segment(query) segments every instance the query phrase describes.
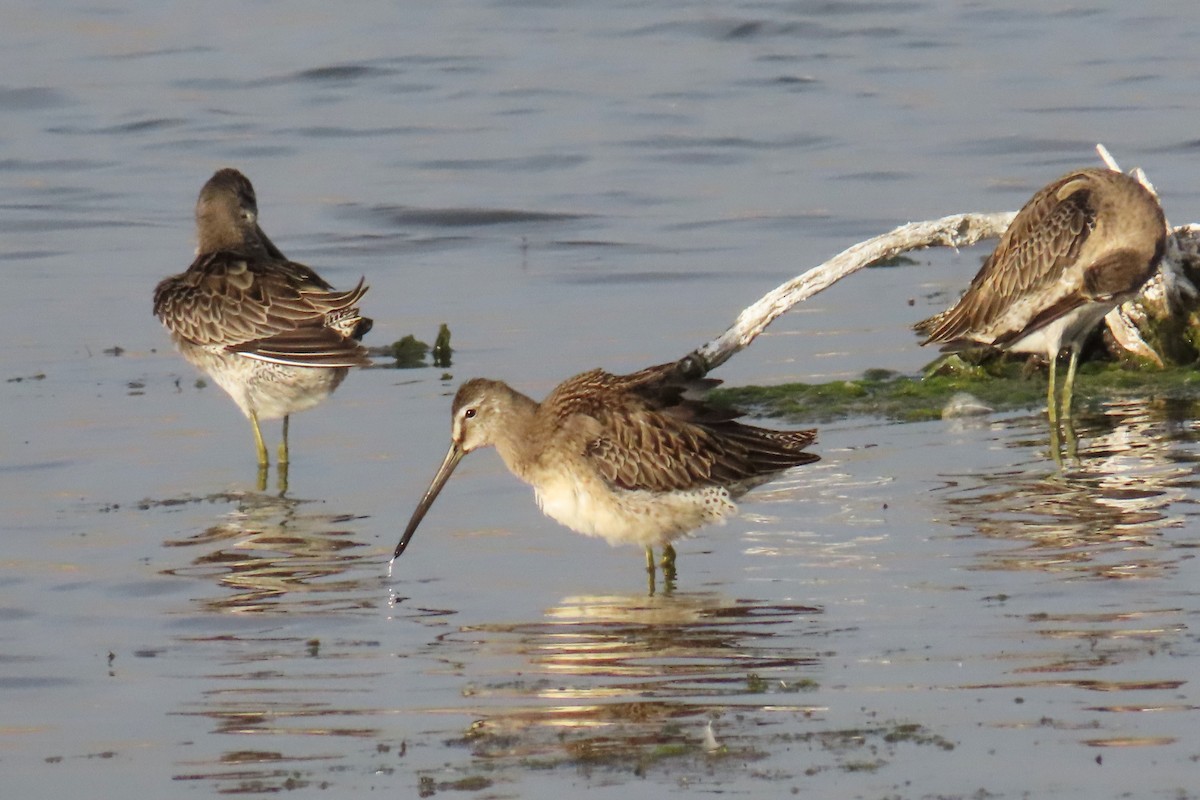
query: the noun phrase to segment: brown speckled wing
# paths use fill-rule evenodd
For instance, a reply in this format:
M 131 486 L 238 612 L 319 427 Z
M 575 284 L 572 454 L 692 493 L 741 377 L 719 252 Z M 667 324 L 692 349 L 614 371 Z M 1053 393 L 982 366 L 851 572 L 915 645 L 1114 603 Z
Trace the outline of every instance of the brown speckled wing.
M 721 442 L 701 427 L 680 422 L 665 414 L 626 407 L 610 410 L 600 416 L 601 434 L 587 443 L 585 453 L 607 482 L 622 488 L 661 491 L 681 490 L 737 480 L 744 471 L 744 458 L 722 446 Z
M 776 432 L 736 423 L 736 412 L 711 407 L 701 401 L 685 397 L 686 384 L 676 381 L 671 365 L 664 365 L 621 377 L 595 369 L 562 384 L 546 401 L 559 424 L 567 429 L 574 415 L 584 415 L 592 421 L 585 428 L 595 433 L 586 440 L 583 452 L 604 479 L 616 487 L 659 492 L 690 489 L 711 485 L 731 485 L 770 475 L 792 466 L 816 461 L 819 456 L 802 450 L 814 440 L 814 431 Z
M 1076 261 L 1095 224 L 1095 210 L 1091 203 L 1090 180 L 1086 173 L 1073 173 L 1041 189 L 1021 210 L 958 303 L 951 309 L 921 322 L 916 327 L 927 335 L 926 342 L 950 342 L 986 331 L 998 322 L 1005 311 L 1029 295 L 1039 294 L 1037 309 L 1055 309 L 1054 318 L 1085 302 L 1083 296 L 1073 297 L 1062 291 L 1055 295 L 1055 285 L 1065 270 Z M 1013 330 L 995 332 L 995 344 L 1005 344 L 1031 329 L 1031 319 Z
M 354 289 L 342 292 L 330 291 L 327 284 L 306 266 L 292 262 L 223 252 L 201 255 L 185 273 L 163 280 L 155 290 L 154 313 L 175 336 L 198 345 L 217 346 L 265 360 L 308 366 L 351 366 L 367 363 L 366 353 L 359 343 L 326 326 L 328 316 L 343 316 L 357 304 L 367 289 L 361 281 Z

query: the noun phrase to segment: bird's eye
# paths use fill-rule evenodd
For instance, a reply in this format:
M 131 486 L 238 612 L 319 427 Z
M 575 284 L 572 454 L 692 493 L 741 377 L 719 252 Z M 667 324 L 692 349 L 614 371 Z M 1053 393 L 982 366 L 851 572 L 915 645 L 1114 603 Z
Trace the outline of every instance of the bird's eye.
M 468 408 L 464 410 L 463 415 L 464 419 L 471 419 L 475 417 L 478 411 L 474 408 Z

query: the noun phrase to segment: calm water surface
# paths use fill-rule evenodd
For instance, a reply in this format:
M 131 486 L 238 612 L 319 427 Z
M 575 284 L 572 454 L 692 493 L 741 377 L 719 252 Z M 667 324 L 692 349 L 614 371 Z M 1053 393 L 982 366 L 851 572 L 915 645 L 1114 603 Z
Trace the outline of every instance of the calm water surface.
M 590 366 L 626 371 L 680 356 L 725 329 L 740 309 L 789 277 L 894 224 L 961 211 L 1012 209 L 1103 141 L 1124 165 L 1145 167 L 1176 224 L 1200 218 L 1195 11 L 1185 3 L 668 3 L 206 4 L 21 5 L 6 10 L 0 38 L 0 251 L 9 289 L 0 300 L 0 477 L 0 770 L 11 797 L 246 794 L 543 797 L 691 796 L 1180 798 L 1200 796 L 1196 405 L 1153 398 L 1083 403 L 1081 461 L 1061 473 L 1048 461 L 1043 417 L 1033 412 L 904 426 L 861 418 L 821 427 L 821 462 L 769 485 L 732 522 L 681 544 L 677 589 L 648 595 L 640 553 L 572 535 L 545 518 L 491 452 L 466 460 L 390 580 L 385 559 L 447 443 L 449 393 L 467 376 L 502 377 L 535 395 Z M 344 287 L 366 274 L 375 345 L 451 325 L 456 350 L 453 370 L 359 371 L 323 407 L 295 418 L 289 491 L 257 491 L 249 427 L 218 388 L 200 386 L 149 311 L 154 282 L 190 263 L 194 195 L 216 167 L 242 168 L 258 186 L 262 225 L 285 251 Z M 917 266 L 860 273 L 788 315 L 718 374 L 732 383 L 826 380 L 876 366 L 914 372 L 929 359 L 907 327 L 953 299 L 984 253 L 925 253 Z

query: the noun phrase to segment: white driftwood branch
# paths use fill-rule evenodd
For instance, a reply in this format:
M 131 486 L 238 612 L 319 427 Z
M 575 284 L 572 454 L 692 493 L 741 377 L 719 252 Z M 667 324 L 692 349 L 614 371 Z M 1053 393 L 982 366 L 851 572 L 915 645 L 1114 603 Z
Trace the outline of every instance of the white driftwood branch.
M 984 239 L 1001 237 L 1017 212 L 956 214 L 931 221 L 911 223 L 850 247 L 835 257 L 778 287 L 741 312 L 733 325 L 719 337 L 701 346 L 679 362 L 679 368 L 689 375 L 704 375 L 750 344 L 770 323 L 794 306 L 862 268 L 905 252 L 937 246 L 960 248 L 970 246 Z M 1166 251 L 1159 270 L 1143 289 L 1138 299 L 1165 313 L 1200 294 L 1187 278 L 1183 266 L 1200 267 L 1200 225 L 1184 225 L 1172 229 L 1169 224 Z M 1130 301 L 1109 313 L 1105 320 L 1118 344 L 1131 352 L 1161 364 L 1158 354 L 1144 342 L 1136 325 L 1138 314 L 1145 315 L 1145 309 Z M 1102 161 L 1111 169 L 1120 169 L 1103 144 L 1096 147 Z M 1138 167 L 1133 175 L 1158 197 L 1145 174 Z
M 999 237 L 1011 222 L 1016 212 L 1003 212 L 988 214 L 967 213 L 948 216 L 937 220 L 911 223 L 850 247 L 832 259 L 783 284 L 740 313 L 733 326 L 719 337 L 700 347 L 687 357 L 703 375 L 714 369 L 751 343 L 769 324 L 786 311 L 845 277 L 865 267 L 908 251 L 937 246 L 960 248 L 972 245 L 983 239 Z
M 1200 225 L 1194 223 L 1177 226 L 1171 230 L 1166 243 L 1166 250 L 1160 271 L 1143 289 L 1142 296 L 1160 311 L 1160 316 L 1184 308 L 1200 297 L 1200 292 L 1187 276 L 1200 272 Z

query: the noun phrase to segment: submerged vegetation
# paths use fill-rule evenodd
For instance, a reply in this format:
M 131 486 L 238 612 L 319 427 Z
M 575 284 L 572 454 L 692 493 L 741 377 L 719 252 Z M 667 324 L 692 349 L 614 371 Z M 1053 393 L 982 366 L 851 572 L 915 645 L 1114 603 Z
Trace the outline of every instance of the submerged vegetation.
M 430 349 L 429 345 L 410 334 L 391 344 L 386 354 L 393 356 L 395 362 L 393 366 L 400 369 L 426 367 L 425 358 Z
M 447 324 L 442 323 L 440 327 L 432 349 L 432 362 L 433 366 L 441 368 L 447 368 L 452 366 L 452 348 L 450 344 L 450 331 Z
M 793 383 L 767 387 L 751 386 L 715 390 L 712 394 L 714 404 L 751 408 L 771 416 L 787 417 L 796 421 L 819 422 L 852 416 L 870 416 L 902 421 L 923 421 L 952 415 L 1036 408 L 1046 403 L 1047 379 L 1045 370 L 1030 366 L 1024 359 L 1002 356 L 974 365 L 954 355 L 934 363 L 924 376 L 909 376 L 882 369 L 867 370 L 860 378 L 819 384 Z M 1142 396 L 1200 399 L 1200 371 L 1190 366 L 1163 369 L 1111 362 L 1080 364 L 1075 390 L 1076 403 L 1081 405 L 1100 399 Z M 963 403 L 964 393 L 971 399 Z
M 370 355 L 379 358 L 393 358 L 393 364 L 375 364 L 376 367 L 387 367 L 401 369 L 419 368 L 429 366 L 424 359 L 432 352 L 432 367 L 447 368 L 452 366 L 452 349 L 450 344 L 451 334 L 447 324 L 440 325 L 433 347 L 410 333 L 387 346 L 367 348 Z

